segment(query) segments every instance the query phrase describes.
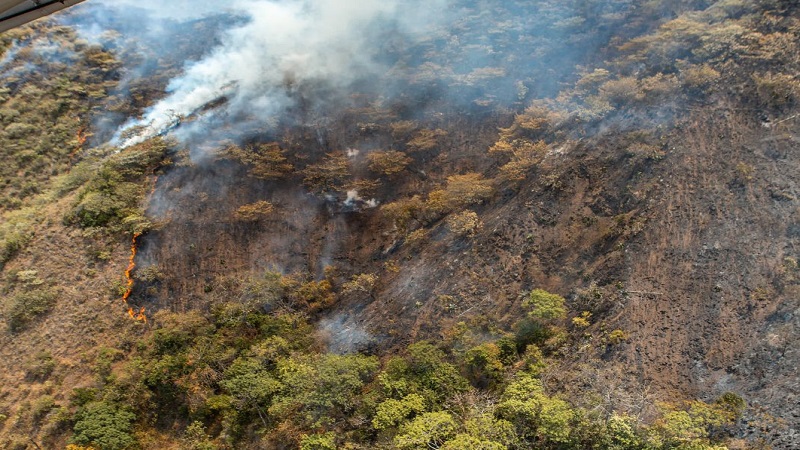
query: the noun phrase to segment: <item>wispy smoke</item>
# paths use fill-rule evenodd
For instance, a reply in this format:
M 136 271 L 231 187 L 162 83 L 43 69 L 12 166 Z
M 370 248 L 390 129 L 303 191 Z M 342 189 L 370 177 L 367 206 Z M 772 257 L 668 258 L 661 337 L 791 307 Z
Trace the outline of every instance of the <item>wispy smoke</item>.
M 320 336 L 326 343 L 328 347 L 328 351 L 339 354 L 346 354 L 356 352 L 367 347 L 376 340 L 371 334 L 367 332 L 363 324 L 358 323 L 354 318 L 341 314 L 337 314 L 332 317 L 322 319 L 319 324 L 319 330 Z
M 377 62 L 381 45 L 375 42 L 393 33 L 411 34 L 421 32 L 430 26 L 436 17 L 442 17 L 446 0 L 364 0 L 356 2 L 349 0 L 240 0 L 227 5 L 224 12 L 247 17 L 248 21 L 225 32 L 221 39 L 221 44 L 200 60 L 187 65 L 184 74 L 172 80 L 167 89 L 168 96 L 147 110 L 143 118 L 131 121 L 122 128 L 142 127 L 129 136 L 118 133 L 116 139 L 121 146 L 128 146 L 170 130 L 181 124 L 179 137 L 204 131 L 223 117 L 225 125 L 237 124 L 234 130 L 227 130 L 233 135 L 246 129 L 267 127 L 271 119 L 292 104 L 295 90 L 306 85 L 321 85 L 328 89 L 341 89 L 356 81 L 379 73 L 381 65 Z M 219 13 L 207 2 L 191 2 L 196 15 Z M 152 3 L 125 1 L 161 13 Z
M 217 15 L 227 13 L 234 13 L 236 6 L 217 1 L 204 1 L 200 0 L 192 1 L 187 0 L 181 1 L 139 0 L 100 0 L 96 2 L 105 6 L 145 11 L 149 15 L 158 17 L 169 18 L 173 20 L 186 20 L 199 18 L 211 15 Z

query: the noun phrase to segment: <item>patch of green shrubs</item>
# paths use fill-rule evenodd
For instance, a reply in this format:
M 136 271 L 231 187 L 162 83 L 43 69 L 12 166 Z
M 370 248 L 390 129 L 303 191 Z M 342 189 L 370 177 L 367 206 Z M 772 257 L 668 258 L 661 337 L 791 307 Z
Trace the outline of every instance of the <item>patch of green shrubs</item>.
M 95 172 L 85 183 L 78 195 L 75 203 L 64 219 L 65 223 L 86 228 L 108 227 L 116 230 L 132 232 L 142 232 L 149 226 L 142 209 L 143 200 L 148 190 L 145 185 L 145 176 L 168 163 L 167 156 L 171 144 L 160 138 L 154 138 L 136 146 L 124 150 L 109 157 L 101 163 Z M 81 170 L 79 176 L 65 180 L 63 188 L 67 190 L 74 187 L 86 176 L 86 170 Z
M 11 297 L 6 307 L 7 322 L 9 327 L 12 332 L 20 331 L 24 329 L 33 321 L 40 316 L 48 312 L 55 306 L 56 300 L 56 293 L 49 289 L 36 289 L 18 293 Z

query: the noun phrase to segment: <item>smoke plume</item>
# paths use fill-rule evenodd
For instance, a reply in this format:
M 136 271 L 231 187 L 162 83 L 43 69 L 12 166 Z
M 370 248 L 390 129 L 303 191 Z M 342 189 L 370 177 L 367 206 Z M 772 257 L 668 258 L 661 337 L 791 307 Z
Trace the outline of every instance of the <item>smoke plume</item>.
M 445 5 L 444 0 L 425 1 L 369 0 L 354 2 L 347 0 L 240 0 L 227 5 L 222 11 L 208 2 L 199 2 L 188 17 L 225 13 L 246 17 L 245 22 L 223 33 L 219 45 L 198 61 L 188 63 L 183 74 L 170 82 L 166 97 L 147 110 L 142 118 L 130 121 L 120 131 L 134 129 L 125 133 L 117 133 L 116 142 L 124 147 L 169 131 L 180 124 L 179 138 L 208 130 L 214 123 L 235 124 L 234 129 L 225 130 L 234 136 L 248 129 L 265 129 L 276 115 L 292 104 L 295 90 L 302 86 L 313 85 L 336 91 L 344 88 L 359 79 L 365 79 L 379 73 L 380 40 L 396 34 L 408 35 L 423 32 L 433 24 L 432 17 L 441 17 Z M 169 14 L 174 6 L 161 11 L 149 2 L 135 2 L 125 1 L 147 10 L 152 14 Z

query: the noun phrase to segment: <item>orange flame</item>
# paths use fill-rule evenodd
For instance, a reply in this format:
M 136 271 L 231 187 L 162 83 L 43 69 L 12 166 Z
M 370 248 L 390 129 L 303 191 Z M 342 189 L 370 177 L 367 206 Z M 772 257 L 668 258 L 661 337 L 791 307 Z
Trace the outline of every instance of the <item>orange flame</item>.
M 129 307 L 128 310 L 128 315 L 129 315 L 131 319 L 142 322 L 145 324 L 147 323 L 147 318 L 145 314 L 145 308 L 141 307 L 139 311 L 137 313 L 133 308 Z
M 125 272 L 125 275 L 127 283 L 127 288 L 123 296 L 123 302 L 124 300 L 127 304 L 127 300 L 131 294 L 134 282 L 131 273 L 135 267 L 135 259 L 137 252 L 137 240 L 141 233 L 134 233 L 131 244 L 130 248 L 130 252 L 129 263 Z
M 152 188 L 150 194 L 151 199 L 155 193 L 157 188 L 157 184 L 159 179 L 159 176 L 154 174 L 154 176 Z
M 135 267 L 135 259 L 137 252 L 137 240 L 141 235 L 141 233 L 134 233 L 131 241 L 129 263 L 125 272 L 127 287 L 122 299 L 125 305 L 128 306 L 128 315 L 135 320 L 147 324 L 147 318 L 145 314 L 145 308 L 141 307 L 139 311 L 135 312 L 133 308 L 128 303 L 128 299 L 132 293 L 134 281 L 132 276 L 132 272 Z
M 87 127 L 85 126 L 80 126 L 76 133 L 76 138 L 77 144 L 74 150 L 69 157 L 74 158 L 83 147 L 88 140 Z M 80 119 L 78 121 L 80 124 Z
M 77 143 L 78 141 L 78 146 L 79 148 L 83 146 L 86 142 L 88 138 L 88 136 L 86 133 L 86 128 L 87 127 L 83 126 L 77 131 L 76 137 Z

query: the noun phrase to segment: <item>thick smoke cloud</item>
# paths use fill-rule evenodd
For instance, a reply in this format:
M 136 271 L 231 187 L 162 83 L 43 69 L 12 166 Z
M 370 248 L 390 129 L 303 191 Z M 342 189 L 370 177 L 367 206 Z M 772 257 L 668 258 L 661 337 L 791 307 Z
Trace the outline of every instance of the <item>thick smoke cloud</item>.
M 131 136 L 123 137 L 118 133 L 116 138 L 119 145 L 128 146 L 169 130 L 185 120 L 177 135 L 184 138 L 208 130 L 214 123 L 237 124 L 229 133 L 233 136 L 253 127 L 262 127 L 293 103 L 293 89 L 311 84 L 335 90 L 344 88 L 358 79 L 367 78 L 385 69 L 377 62 L 381 46 L 375 43 L 392 33 L 407 35 L 425 32 L 446 9 L 445 0 L 422 1 L 378 0 L 292 0 L 280 1 L 258 0 L 240 0 L 228 5 L 221 11 L 204 1 L 192 6 L 193 13 L 181 12 L 186 18 L 225 13 L 248 18 L 245 22 L 225 32 L 221 37 L 221 44 L 200 60 L 187 65 L 184 73 L 169 83 L 166 97 L 146 111 L 143 118 L 127 123 L 122 129 L 138 126 L 145 127 Z M 175 6 L 160 11 L 154 2 L 130 2 L 156 15 L 169 15 Z M 215 101 L 224 101 L 224 107 L 203 109 Z

